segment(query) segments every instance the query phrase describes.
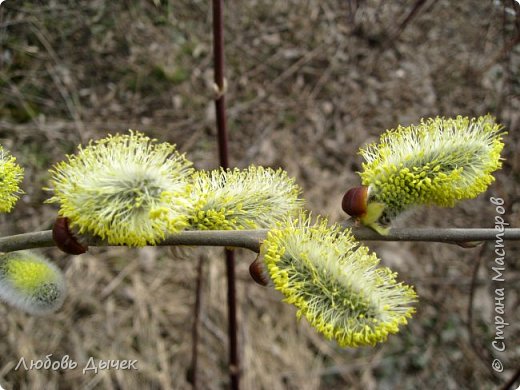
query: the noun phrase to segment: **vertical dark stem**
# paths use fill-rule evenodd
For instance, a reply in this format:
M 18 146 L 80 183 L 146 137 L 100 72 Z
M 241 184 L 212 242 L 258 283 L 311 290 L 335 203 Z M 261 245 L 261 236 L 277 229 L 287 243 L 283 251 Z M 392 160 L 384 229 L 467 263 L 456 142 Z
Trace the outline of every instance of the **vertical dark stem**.
M 223 0 L 212 0 L 213 6 L 213 24 L 214 46 L 214 78 L 218 91 L 218 95 L 215 101 L 216 105 L 216 117 L 220 164 L 224 168 L 229 168 L 228 147 L 227 143 L 228 139 L 226 126 L 225 99 L 224 56 L 223 21 Z M 229 359 L 229 371 L 230 375 L 231 389 L 239 389 L 239 377 L 240 369 L 238 353 L 237 330 L 235 280 L 235 265 L 234 253 L 229 250 L 225 250 L 226 266 L 226 271 L 228 286 L 227 296 L 228 314 Z
M 198 358 L 199 330 L 201 308 L 202 294 L 203 276 L 203 272 L 204 256 L 200 256 L 197 268 L 197 276 L 195 302 L 193 323 L 192 332 L 192 360 L 189 373 L 189 378 L 188 378 L 191 383 L 194 390 L 198 388 L 197 374 Z
M 225 89 L 224 72 L 224 50 L 223 27 L 223 0 L 213 0 L 213 24 L 214 46 L 214 80 L 218 90 L 218 95 L 215 102 L 216 106 L 217 135 L 218 139 L 220 164 L 223 168 L 229 168 L 228 147 L 228 140 L 225 109 L 226 109 L 224 89 Z
M 240 365 L 238 353 L 238 346 L 237 337 L 238 329 L 236 313 L 235 273 L 235 259 L 234 252 L 231 250 L 225 249 L 226 265 L 226 269 L 228 284 L 227 305 L 228 303 L 228 326 L 229 348 L 229 370 L 231 389 L 238 390 L 239 388 Z

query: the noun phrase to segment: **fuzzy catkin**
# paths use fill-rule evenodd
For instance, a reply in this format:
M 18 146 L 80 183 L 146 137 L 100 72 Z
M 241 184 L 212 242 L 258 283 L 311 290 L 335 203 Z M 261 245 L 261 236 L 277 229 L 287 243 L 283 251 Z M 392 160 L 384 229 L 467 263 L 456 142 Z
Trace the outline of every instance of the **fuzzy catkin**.
M 268 168 L 252 166 L 245 169 L 221 169 L 209 171 L 198 171 L 193 176 L 193 184 L 191 196 L 194 206 L 189 219 L 190 230 L 236 230 L 269 228 L 289 215 L 294 215 L 303 206 L 303 201 L 300 197 L 301 189 L 295 184 L 294 179 L 288 177 L 287 173 L 281 169 L 275 170 Z
M 416 294 L 412 288 L 396 281 L 397 274 L 385 267 L 378 267 L 379 259 L 364 246 L 355 241 L 350 232 L 342 230 L 338 225 L 328 226 L 326 219 L 318 219 L 314 224 L 306 213 L 301 213 L 299 218 L 287 221 L 269 232 L 261 247 L 261 255 L 273 284 L 285 297 L 284 301 L 294 305 L 298 308 L 297 316 L 306 318 L 313 327 L 328 338 L 336 340 L 340 346 L 358 347 L 386 341 L 389 334 L 398 333 L 400 325 L 405 325 L 415 310 L 410 304 L 416 301 Z
M 43 257 L 31 251 L 18 251 L 0 255 L 0 298 L 6 302 L 28 313 L 39 315 L 48 314 L 53 312 L 60 308 L 64 300 L 66 293 L 65 281 L 62 272 L 52 263 Z
M 498 124 L 492 116 L 488 115 L 477 118 L 460 117 L 446 118 L 439 117 L 422 120 L 419 125 L 401 126 L 394 130 L 389 130 L 382 135 L 378 144 L 373 143 L 359 151 L 365 161 L 362 165 L 361 179 L 362 184 L 369 187 L 368 214 L 364 222 L 375 222 L 379 219 L 390 221 L 402 212 L 415 205 L 433 205 L 453 207 L 458 200 L 474 198 L 484 191 L 494 180 L 492 173 L 501 167 L 500 154 L 504 146 L 502 139 L 502 126 Z M 377 215 L 371 215 L 371 206 L 377 210 Z
M 159 143 L 139 132 L 130 131 L 129 134 L 111 136 L 91 143 L 85 148 L 80 148 L 76 155 L 68 156 L 68 161 L 60 162 L 50 170 L 51 176 L 50 180 L 54 194 L 47 202 L 60 204 L 59 214 L 69 219 L 70 226 L 81 234 L 86 233 L 101 237 L 111 244 L 134 246 L 142 246 L 155 243 L 163 239 L 167 233 L 174 233 L 186 227 L 187 210 L 191 207 L 188 193 L 190 188 L 189 179 L 192 172 L 191 163 L 175 150 L 175 146 L 167 143 Z
M 0 146 L 0 212 L 6 213 L 11 211 L 16 203 L 19 197 L 23 192 L 20 188 L 20 185 L 23 179 L 24 170 L 16 162 L 16 158 L 12 156 Z

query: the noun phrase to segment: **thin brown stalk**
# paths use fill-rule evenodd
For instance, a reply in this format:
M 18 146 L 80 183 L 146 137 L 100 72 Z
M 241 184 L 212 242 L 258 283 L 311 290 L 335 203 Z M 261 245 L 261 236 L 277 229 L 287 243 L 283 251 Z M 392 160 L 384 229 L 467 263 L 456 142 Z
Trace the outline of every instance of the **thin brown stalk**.
M 194 390 L 198 389 L 198 351 L 199 337 L 200 319 L 202 303 L 203 269 L 205 257 L 201 255 L 198 262 L 197 269 L 197 278 L 195 290 L 195 299 L 192 332 L 192 356 L 191 363 L 188 375 L 188 379 L 191 383 Z
M 416 17 L 422 7 L 426 4 L 427 0 L 416 0 L 413 6 L 404 19 L 399 25 L 393 35 L 392 40 L 393 40 L 397 39 L 407 26 L 413 19 L 415 17 Z
M 213 26 L 214 48 L 214 79 L 217 90 L 217 96 L 215 100 L 216 114 L 217 133 L 220 163 L 221 167 L 225 168 L 229 168 L 228 139 L 226 121 L 225 80 L 224 75 L 225 71 L 224 54 L 223 24 L 223 0 L 213 0 Z M 231 385 L 231 389 L 239 389 L 239 374 L 240 368 L 238 352 L 237 332 L 236 299 L 235 274 L 235 261 L 234 252 L 227 249 L 225 250 L 226 266 L 226 273 L 228 285 L 227 294 L 228 317 L 229 359 L 229 372 Z

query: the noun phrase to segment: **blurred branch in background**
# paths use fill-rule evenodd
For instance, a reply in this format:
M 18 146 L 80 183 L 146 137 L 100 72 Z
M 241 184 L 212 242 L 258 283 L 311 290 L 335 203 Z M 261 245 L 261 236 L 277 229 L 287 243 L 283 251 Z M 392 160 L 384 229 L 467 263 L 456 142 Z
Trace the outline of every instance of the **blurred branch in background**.
M 368 228 L 362 227 L 353 227 L 351 229 L 354 236 L 361 241 L 412 241 L 439 242 L 455 244 L 465 247 L 473 247 L 481 241 L 508 240 L 520 240 L 520 228 L 512 228 L 499 231 L 493 228 L 401 228 L 391 229 L 389 235 L 383 236 Z M 221 231 L 185 231 L 168 237 L 156 246 L 174 246 L 178 245 L 193 246 L 209 246 L 238 247 L 247 249 L 259 253 L 261 241 L 266 237 L 268 230 Z M 0 238 L 0 251 L 6 252 L 20 250 L 55 246 L 52 237 L 52 230 L 47 230 L 4 237 Z M 94 237 L 82 237 L 81 241 L 90 246 L 111 246 L 101 239 Z
M 195 294 L 194 313 L 192 329 L 192 340 L 191 363 L 188 373 L 188 381 L 192 384 L 192 388 L 195 390 L 199 388 L 198 372 L 198 355 L 200 319 L 202 312 L 202 291 L 204 271 L 205 256 L 201 255 L 199 258 L 197 268 L 197 276 L 195 290 Z

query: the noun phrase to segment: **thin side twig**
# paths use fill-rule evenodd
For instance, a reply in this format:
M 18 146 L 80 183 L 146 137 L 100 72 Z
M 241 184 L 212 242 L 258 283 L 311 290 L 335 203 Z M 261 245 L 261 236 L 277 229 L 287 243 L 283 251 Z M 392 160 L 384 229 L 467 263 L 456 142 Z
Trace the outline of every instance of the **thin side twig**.
M 396 31 L 393 35 L 393 40 L 397 39 L 399 35 L 403 32 L 406 27 L 411 21 L 419 12 L 420 10 L 425 4 L 427 0 L 416 0 L 413 6 L 404 19 L 398 26 Z
M 513 390 L 513 387 L 515 383 L 520 377 L 520 367 L 518 367 L 516 371 L 510 379 L 505 383 L 503 387 L 500 388 L 500 390 Z

